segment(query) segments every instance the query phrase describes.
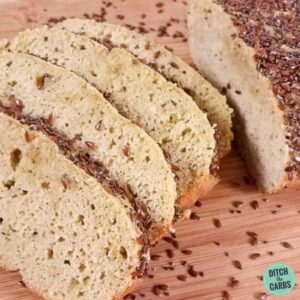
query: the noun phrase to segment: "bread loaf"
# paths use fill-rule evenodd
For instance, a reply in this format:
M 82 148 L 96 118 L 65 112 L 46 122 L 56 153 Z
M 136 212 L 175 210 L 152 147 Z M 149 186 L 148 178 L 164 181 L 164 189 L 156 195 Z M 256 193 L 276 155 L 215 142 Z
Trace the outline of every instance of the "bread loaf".
M 115 24 L 103 23 L 98 23 L 93 20 L 68 19 L 56 25 L 76 33 L 82 33 L 100 42 L 110 46 L 123 48 L 159 72 L 168 80 L 175 83 L 182 88 L 189 94 L 190 94 L 200 109 L 206 112 L 211 123 L 217 125 L 218 133 L 217 142 L 220 156 L 224 156 L 231 150 L 231 143 L 233 136 L 231 129 L 232 124 L 231 117 L 232 111 L 226 103 L 226 98 L 220 94 L 217 90 L 196 71 L 190 66 L 163 46 L 149 40 L 144 36 L 128 29 L 126 27 Z
M 298 177 L 300 169 L 300 104 L 299 65 L 300 61 L 299 50 L 299 10 L 297 1 L 258 1 L 190 0 L 188 23 L 192 56 L 200 71 L 219 88 L 226 89 L 228 98 L 236 112 L 236 129 L 240 148 L 249 170 L 255 179 L 262 191 L 272 193 L 280 190 L 287 186 Z
M 216 163 L 214 161 L 216 144 L 214 137 L 214 130 L 210 125 L 205 114 L 201 112 L 192 99 L 183 91 L 147 66 L 138 61 L 134 56 L 124 50 L 116 48 L 111 50 L 85 36 L 78 35 L 58 28 L 43 27 L 38 29 L 30 30 L 21 33 L 11 42 L 10 49 L 33 54 L 72 71 L 83 77 L 101 91 L 120 112 L 142 127 L 163 149 L 175 172 L 178 184 L 178 192 L 182 207 L 190 207 L 206 189 L 218 181 L 211 173 L 211 170 L 215 168 Z
M 57 146 L 44 134 L 31 130 L 29 126 L 20 123 L 1 112 L 0 117 L 0 128 L 1 132 L 0 151 L 0 265 L 11 270 L 19 270 L 26 285 L 45 299 L 54 300 L 70 299 L 103 300 L 122 299 L 122 295 L 136 282 L 138 273 L 143 270 L 145 257 L 148 257 L 147 246 L 144 242 L 140 228 L 134 220 L 131 212 L 123 206 L 120 200 L 106 192 L 96 179 L 88 175 L 60 153 Z M 6 109 L 2 106 L 1 111 Z
M 41 117 L 49 121 L 55 129 L 64 134 L 70 139 L 74 140 L 73 146 L 81 151 L 86 157 L 95 159 L 102 170 L 112 181 L 117 183 L 132 199 L 138 210 L 144 214 L 145 225 L 149 230 L 150 239 L 153 243 L 158 237 L 166 231 L 172 223 L 174 216 L 176 193 L 176 186 L 171 169 L 167 163 L 161 150 L 155 142 L 142 130 L 120 115 L 102 96 L 98 91 L 76 75 L 66 70 L 29 55 L 24 54 L 4 53 L 0 55 L 0 101 L 5 105 L 9 105 L 12 94 L 17 99 L 21 100 L 24 105 L 22 113 L 26 116 L 35 118 Z M 109 191 L 110 186 L 106 186 Z

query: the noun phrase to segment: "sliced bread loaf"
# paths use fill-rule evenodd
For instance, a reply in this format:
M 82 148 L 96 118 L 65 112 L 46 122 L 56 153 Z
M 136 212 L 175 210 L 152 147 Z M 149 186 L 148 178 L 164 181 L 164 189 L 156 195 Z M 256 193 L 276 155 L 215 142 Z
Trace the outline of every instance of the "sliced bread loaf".
M 217 182 L 216 176 L 210 172 L 216 168 L 214 130 L 207 119 L 206 114 L 200 111 L 193 100 L 186 93 L 144 64 L 138 61 L 134 56 L 122 49 L 117 48 L 109 49 L 85 36 L 75 34 L 55 27 L 51 28 L 46 27 L 26 31 L 19 34 L 10 44 L 10 50 L 29 53 L 40 57 L 71 70 L 85 79 L 99 89 L 120 112 L 142 127 L 162 148 L 171 164 L 177 179 L 181 207 L 189 207 L 197 200 L 200 195 Z
M 102 96 L 98 91 L 76 75 L 62 68 L 57 67 L 38 58 L 25 54 L 4 53 L 0 55 L 0 100 L 5 105 L 9 105 L 13 94 L 16 99 L 21 99 L 24 106 L 23 114 L 33 118 L 42 117 L 50 122 L 56 130 L 64 134 L 70 139 L 74 139 L 74 147 L 81 150 L 87 158 L 92 158 L 98 161 L 98 165 L 111 180 L 117 182 L 119 186 L 129 194 L 138 210 L 144 214 L 145 225 L 149 230 L 150 239 L 153 243 L 167 230 L 172 223 L 175 209 L 176 191 L 176 186 L 171 169 L 167 163 L 161 150 L 155 142 L 141 129 L 120 115 Z
M 300 101 L 299 71 L 300 57 L 298 49 L 299 43 L 299 12 L 296 8 L 296 1 L 257 1 L 191 0 L 190 5 L 188 19 L 191 52 L 195 62 L 202 73 L 218 87 L 227 89 L 228 99 L 236 110 L 237 122 L 236 128 L 241 151 L 250 171 L 263 191 L 271 193 L 278 191 L 290 184 L 300 173 Z
M 31 131 L 29 127 L 0 112 L 0 129 L 1 133 L 0 148 L 0 266 L 13 270 L 19 270 L 26 285 L 46 299 L 52 300 L 73 299 L 91 299 L 106 300 L 119 299 L 136 281 L 136 271 L 141 269 L 141 263 L 148 254 L 138 224 L 132 221 L 132 216 L 119 200 L 105 191 L 98 182 L 62 155 L 54 143 L 42 133 Z
M 166 79 L 175 83 L 186 91 L 194 100 L 200 109 L 206 112 L 211 124 L 217 124 L 218 136 L 217 140 L 219 153 L 221 157 L 226 155 L 231 150 L 231 143 L 233 136 L 231 129 L 232 125 L 231 117 L 232 111 L 226 103 L 226 98 L 223 96 L 193 68 L 164 47 L 148 39 L 144 36 L 119 25 L 106 23 L 99 23 L 92 20 L 68 19 L 56 25 L 60 27 L 64 28 L 76 33 L 84 34 L 94 39 L 111 47 L 119 47 L 125 49 L 163 75 Z

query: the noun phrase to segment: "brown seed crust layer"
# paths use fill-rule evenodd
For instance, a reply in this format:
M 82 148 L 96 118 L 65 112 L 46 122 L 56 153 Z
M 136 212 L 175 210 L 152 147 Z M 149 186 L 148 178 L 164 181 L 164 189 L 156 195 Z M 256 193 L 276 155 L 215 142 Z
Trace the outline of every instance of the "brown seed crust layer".
M 300 35 L 299 31 L 300 23 L 300 2 L 296 0 L 285 1 L 267 0 L 244 0 L 240 1 L 234 0 L 216 0 L 215 2 L 221 5 L 226 13 L 230 15 L 234 24 L 239 29 L 239 36 L 246 44 L 254 49 L 256 53 L 255 57 L 257 69 L 260 73 L 271 81 L 274 94 L 278 100 L 280 109 L 284 112 L 287 131 L 286 139 L 291 151 L 291 160 L 285 170 L 288 174 L 288 178 L 291 180 L 295 179 L 300 173 Z

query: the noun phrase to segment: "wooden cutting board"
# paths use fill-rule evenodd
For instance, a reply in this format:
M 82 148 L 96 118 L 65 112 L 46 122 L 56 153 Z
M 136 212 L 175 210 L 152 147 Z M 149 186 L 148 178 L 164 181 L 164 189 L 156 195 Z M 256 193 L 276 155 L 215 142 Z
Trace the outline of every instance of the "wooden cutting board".
M 176 300 L 198 299 L 205 300 L 221 300 L 223 291 L 228 291 L 231 299 L 242 300 L 259 299 L 266 291 L 259 277 L 270 264 L 280 262 L 288 264 L 293 268 L 299 281 L 300 277 L 300 200 L 299 189 L 288 190 L 278 195 L 266 196 L 259 193 L 251 183 L 241 160 L 233 149 L 233 153 L 223 160 L 221 173 L 222 182 L 201 201 L 202 206 L 192 209 L 200 219 L 184 221 L 176 227 L 180 251 L 162 239 L 154 248 L 152 253 L 159 255 L 151 264 L 149 275 L 134 294 L 137 299 L 155 299 L 159 296 L 153 293 L 153 287 L 158 284 L 167 284 L 169 296 L 162 295 L 161 298 Z M 0 38 L 10 38 L 23 29 L 47 22 L 49 18 L 74 16 L 81 17 L 85 14 L 91 15 L 104 13 L 108 21 L 139 26 L 139 30 L 144 31 L 152 38 L 170 47 L 187 62 L 191 62 L 186 37 L 186 2 L 181 0 L 165 0 L 161 2 L 149 0 L 139 0 L 97 1 L 63 0 L 65 1 L 26 0 L 20 1 L 0 0 Z M 23 284 L 17 272 L 0 270 L 0 300 L 38 300 Z M 290 294 L 279 299 L 300 300 L 300 289 L 297 285 Z M 190 276 L 183 264 L 193 265 L 198 274 L 197 278 Z M 248 231 L 258 233 L 258 241 L 256 245 L 247 233 Z M 232 277 L 239 281 L 238 286 L 234 289 L 230 283 Z M 167 257 L 166 249 L 171 249 L 174 256 L 173 260 Z M 183 254 L 181 250 L 192 250 L 191 254 Z M 180 275 L 186 275 L 183 282 L 176 277 Z M 165 32 L 165 27 L 160 26 L 166 26 L 169 37 L 158 32 Z M 241 270 L 236 267 L 234 261 L 241 263 Z M 269 295 L 267 299 L 277 298 Z

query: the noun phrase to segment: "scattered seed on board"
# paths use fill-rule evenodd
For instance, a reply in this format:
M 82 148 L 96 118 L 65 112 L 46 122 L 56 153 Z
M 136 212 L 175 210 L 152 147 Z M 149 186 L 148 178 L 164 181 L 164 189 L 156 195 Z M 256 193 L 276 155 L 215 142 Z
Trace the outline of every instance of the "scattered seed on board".
M 222 291 L 222 300 L 229 300 L 230 298 L 230 296 L 228 292 L 226 291 Z
M 195 268 L 192 267 L 190 268 L 189 268 L 188 272 L 190 276 L 195 277 L 199 276 L 198 275 L 198 272 L 193 269 Z
M 190 216 L 190 219 L 193 220 L 200 220 L 200 216 L 195 212 L 192 212 Z
M 160 255 L 152 254 L 151 256 L 151 260 L 153 261 L 157 261 L 162 257 Z
M 173 240 L 172 244 L 174 248 L 178 250 L 180 247 L 179 246 L 179 242 L 175 240 Z
M 178 275 L 177 278 L 179 281 L 186 281 L 187 280 L 187 276 L 185 275 Z
M 255 210 L 259 208 L 259 202 L 256 200 L 254 200 L 250 202 L 250 206 Z
M 154 286 L 153 286 L 152 290 L 153 294 L 155 294 L 157 296 L 161 296 L 162 292 L 162 290 L 158 287 L 160 286 L 156 285 Z
M 166 251 L 166 256 L 167 254 L 168 258 L 172 259 L 170 258 L 174 258 L 175 255 L 173 251 L 174 250 L 168 249 Z
M 242 208 L 244 206 L 244 202 L 242 201 L 233 201 L 232 204 L 235 208 Z
M 135 300 L 136 299 L 136 295 L 132 294 L 127 294 L 124 298 L 124 300 Z
M 200 271 L 198 272 L 199 276 L 204 277 L 204 272 L 202 271 Z
M 232 276 L 228 285 L 228 287 L 235 289 L 236 288 L 239 286 L 239 281 L 235 278 L 233 277 Z
M 202 202 L 199 200 L 197 200 L 195 204 L 196 207 L 202 207 Z
M 27 287 L 25 283 L 23 282 L 25 281 L 20 280 L 22 281 L 18 281 L 18 282 L 21 286 L 26 288 Z
M 192 254 L 192 250 L 186 249 L 180 251 L 182 252 L 182 253 L 186 255 L 191 255 Z
M 291 249 L 294 247 L 289 243 L 287 242 L 281 242 L 281 244 L 284 248 Z
M 251 237 L 256 237 L 259 235 L 256 233 L 251 231 L 247 231 L 246 234 Z
M 242 269 L 242 265 L 240 261 L 236 260 L 235 260 L 233 261 L 232 262 L 233 266 L 238 269 L 241 270 Z
M 220 220 L 216 218 L 213 218 L 213 223 L 216 228 L 218 228 L 222 227 L 222 224 Z
M 259 253 L 252 253 L 254 254 L 250 254 L 249 257 L 251 260 L 255 260 L 261 256 Z
M 266 293 L 260 293 L 258 296 L 258 300 L 266 300 L 268 297 Z
M 173 239 L 170 237 L 163 237 L 162 239 L 168 243 L 173 243 Z

